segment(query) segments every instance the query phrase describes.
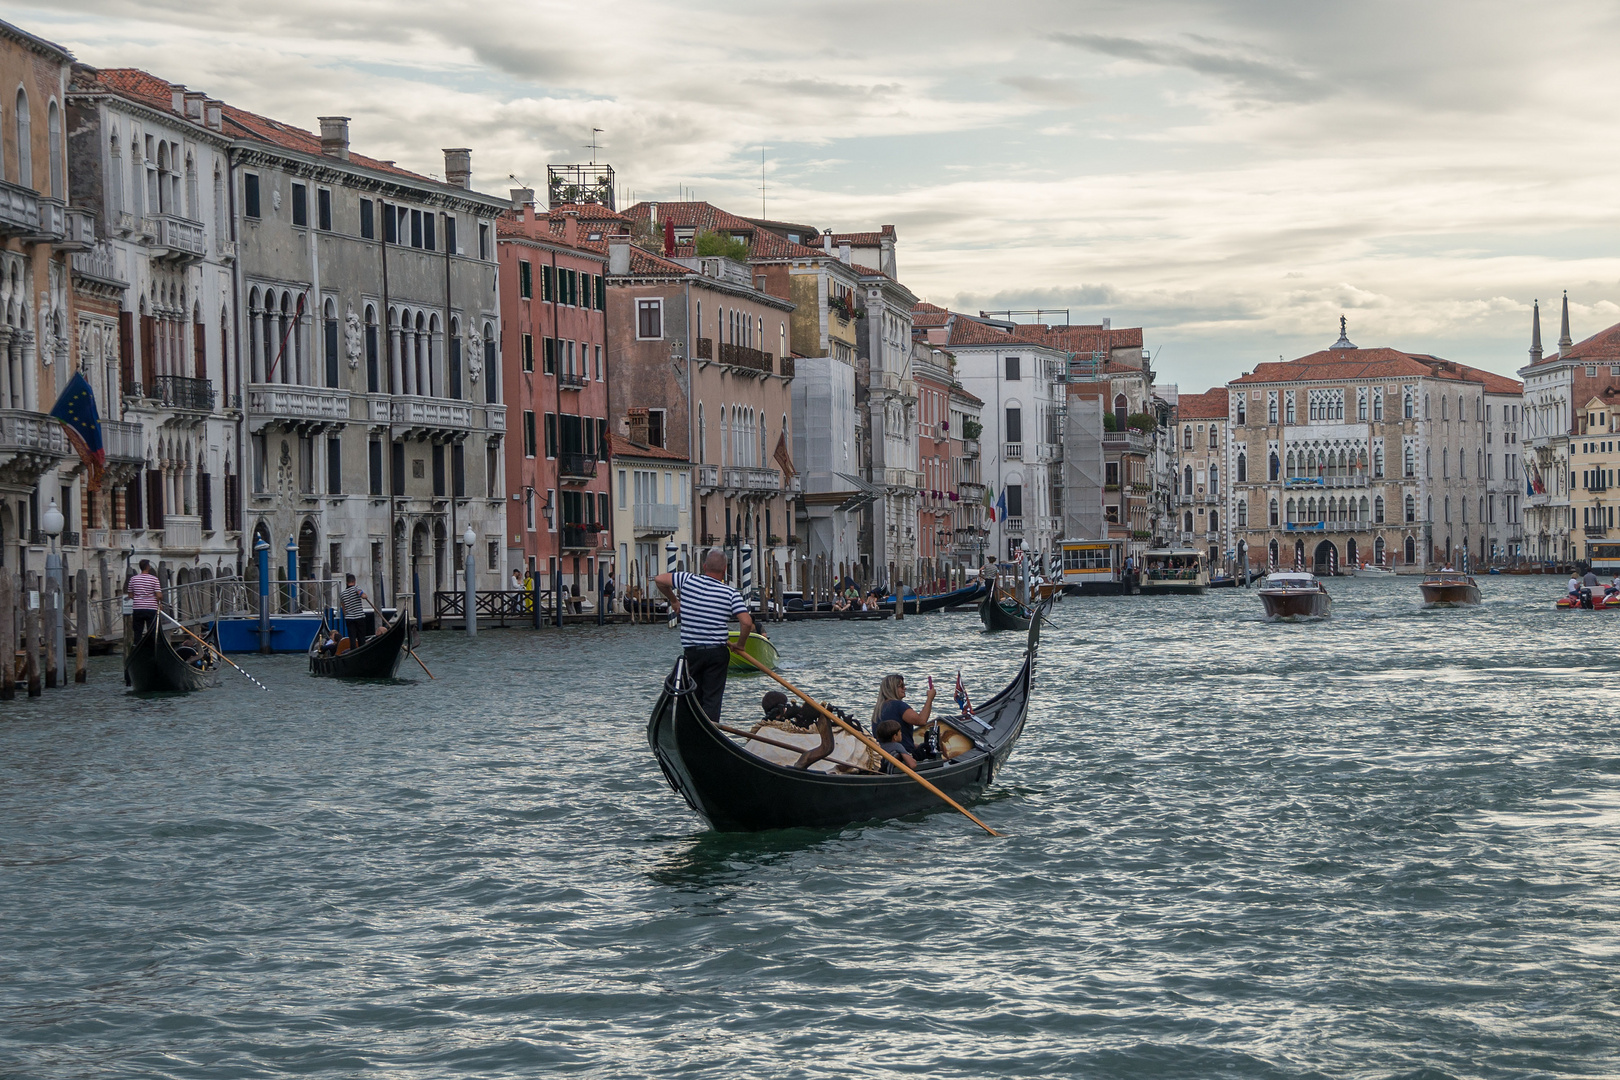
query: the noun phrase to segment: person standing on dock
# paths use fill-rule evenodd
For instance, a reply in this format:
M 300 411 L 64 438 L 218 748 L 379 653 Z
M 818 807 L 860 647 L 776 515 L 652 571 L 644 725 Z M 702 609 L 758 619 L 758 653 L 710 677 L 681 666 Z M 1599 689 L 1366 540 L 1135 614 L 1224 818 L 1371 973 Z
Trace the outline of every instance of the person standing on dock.
M 699 703 L 709 721 L 719 721 L 731 651 L 742 652 L 755 626 L 740 595 L 724 581 L 728 563 L 723 552 L 711 548 L 704 560 L 702 573 L 677 572 L 660 574 L 654 578 L 654 584 L 671 604 L 672 611 L 680 617 L 681 640 L 688 669 L 695 685 Z M 729 622 L 734 615 L 741 626 L 738 641 L 728 646 Z
M 357 584 L 356 576 L 350 573 L 345 576 L 346 587 L 342 592 L 340 598 L 344 619 L 353 645 L 357 646 L 365 641 L 369 635 L 365 609 L 366 595 Z
M 139 563 L 139 572 L 132 576 L 126 585 L 126 592 L 132 603 L 132 630 L 136 641 L 142 640 L 145 634 L 156 630 L 162 596 L 161 582 L 151 571 L 150 560 L 142 559 Z

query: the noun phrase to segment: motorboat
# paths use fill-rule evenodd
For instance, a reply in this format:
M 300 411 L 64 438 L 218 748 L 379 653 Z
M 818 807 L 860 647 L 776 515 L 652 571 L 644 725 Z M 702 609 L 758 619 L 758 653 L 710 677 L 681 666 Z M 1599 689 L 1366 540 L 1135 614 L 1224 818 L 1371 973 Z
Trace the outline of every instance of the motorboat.
M 1368 564 L 1362 564 L 1352 569 L 1351 576 L 1359 578 L 1387 580 L 1394 580 L 1398 576 L 1393 569 L 1381 566 Z
M 1447 568 L 1426 575 L 1420 586 L 1425 603 L 1431 605 L 1467 606 L 1478 605 L 1481 601 L 1479 589 L 1473 576 Z
M 1142 556 L 1143 572 L 1140 584 L 1140 595 L 1201 595 L 1209 585 L 1206 556 L 1196 549 L 1166 549 L 1147 550 Z
M 1311 617 L 1324 618 L 1330 615 L 1331 599 L 1325 588 L 1313 573 L 1301 571 L 1271 573 L 1264 581 L 1258 591 L 1268 618 L 1274 619 Z

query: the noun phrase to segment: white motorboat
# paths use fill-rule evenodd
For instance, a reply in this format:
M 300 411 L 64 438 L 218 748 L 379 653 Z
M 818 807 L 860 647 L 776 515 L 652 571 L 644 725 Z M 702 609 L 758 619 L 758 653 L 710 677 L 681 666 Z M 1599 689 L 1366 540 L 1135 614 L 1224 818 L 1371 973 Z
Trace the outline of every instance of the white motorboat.
M 1394 580 L 1397 576 L 1396 572 L 1392 569 L 1386 567 L 1364 564 L 1353 569 L 1350 575 L 1359 578 Z

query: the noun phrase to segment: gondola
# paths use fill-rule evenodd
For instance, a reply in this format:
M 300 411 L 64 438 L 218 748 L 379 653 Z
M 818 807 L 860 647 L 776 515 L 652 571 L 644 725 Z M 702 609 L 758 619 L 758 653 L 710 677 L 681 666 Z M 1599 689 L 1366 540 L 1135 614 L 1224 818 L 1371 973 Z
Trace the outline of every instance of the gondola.
M 126 680 L 135 693 L 184 693 L 217 685 L 219 664 L 218 652 L 211 652 L 179 629 L 170 630 L 160 625 L 157 629 L 146 633 L 133 643 L 126 655 L 125 664 Z
M 320 629 L 308 650 L 310 674 L 314 676 L 359 679 L 391 679 L 395 676 L 405 650 L 410 618 L 401 611 L 386 629 L 357 646 L 351 646 L 349 638 L 341 637 L 335 654 L 321 651 L 321 643 L 329 638 L 335 629 L 324 616 Z
M 980 603 L 979 608 L 980 616 L 986 630 L 992 632 L 1006 630 L 1025 631 L 1031 627 L 1031 611 L 1010 596 L 998 594 L 993 590 Z
M 923 596 L 909 595 L 905 598 L 904 614 L 909 615 L 927 613 L 977 601 L 982 595 L 985 585 L 981 582 L 975 582 L 962 588 L 944 593 Z M 880 605 L 884 610 L 893 611 L 896 604 L 896 597 L 891 593 Z
M 783 828 L 837 828 L 853 822 L 896 817 L 945 807 L 940 799 L 903 774 L 821 771 L 777 764 L 749 751 L 704 716 L 688 681 L 682 659 L 666 679 L 648 724 L 648 742 L 669 784 L 692 808 L 718 831 L 755 831 Z M 949 759 L 921 762 L 917 772 L 959 802 L 981 793 L 1000 771 L 1023 728 L 1026 718 L 1039 637 L 1039 619 L 1031 624 L 1023 665 L 1008 685 L 976 709 L 973 719 L 940 717 L 945 739 Z
M 778 651 L 768 637 L 756 628 L 744 648 L 748 654 L 771 670 L 775 670 L 779 662 Z M 759 669 L 745 660 L 733 655 L 728 665 L 728 677 L 751 676 L 760 674 Z M 740 636 L 740 631 L 734 628 L 729 631 L 729 640 L 734 644 Z

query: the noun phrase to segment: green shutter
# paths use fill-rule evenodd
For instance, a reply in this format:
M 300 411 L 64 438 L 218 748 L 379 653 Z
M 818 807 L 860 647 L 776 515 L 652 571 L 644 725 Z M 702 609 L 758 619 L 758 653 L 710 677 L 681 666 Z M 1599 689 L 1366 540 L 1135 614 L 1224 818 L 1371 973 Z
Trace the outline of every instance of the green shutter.
M 554 285 L 553 268 L 550 266 L 542 266 L 542 280 L 543 300 L 551 302 L 554 298 Z
M 605 300 L 604 277 L 598 274 L 595 278 L 595 309 L 601 311 L 605 311 Z

